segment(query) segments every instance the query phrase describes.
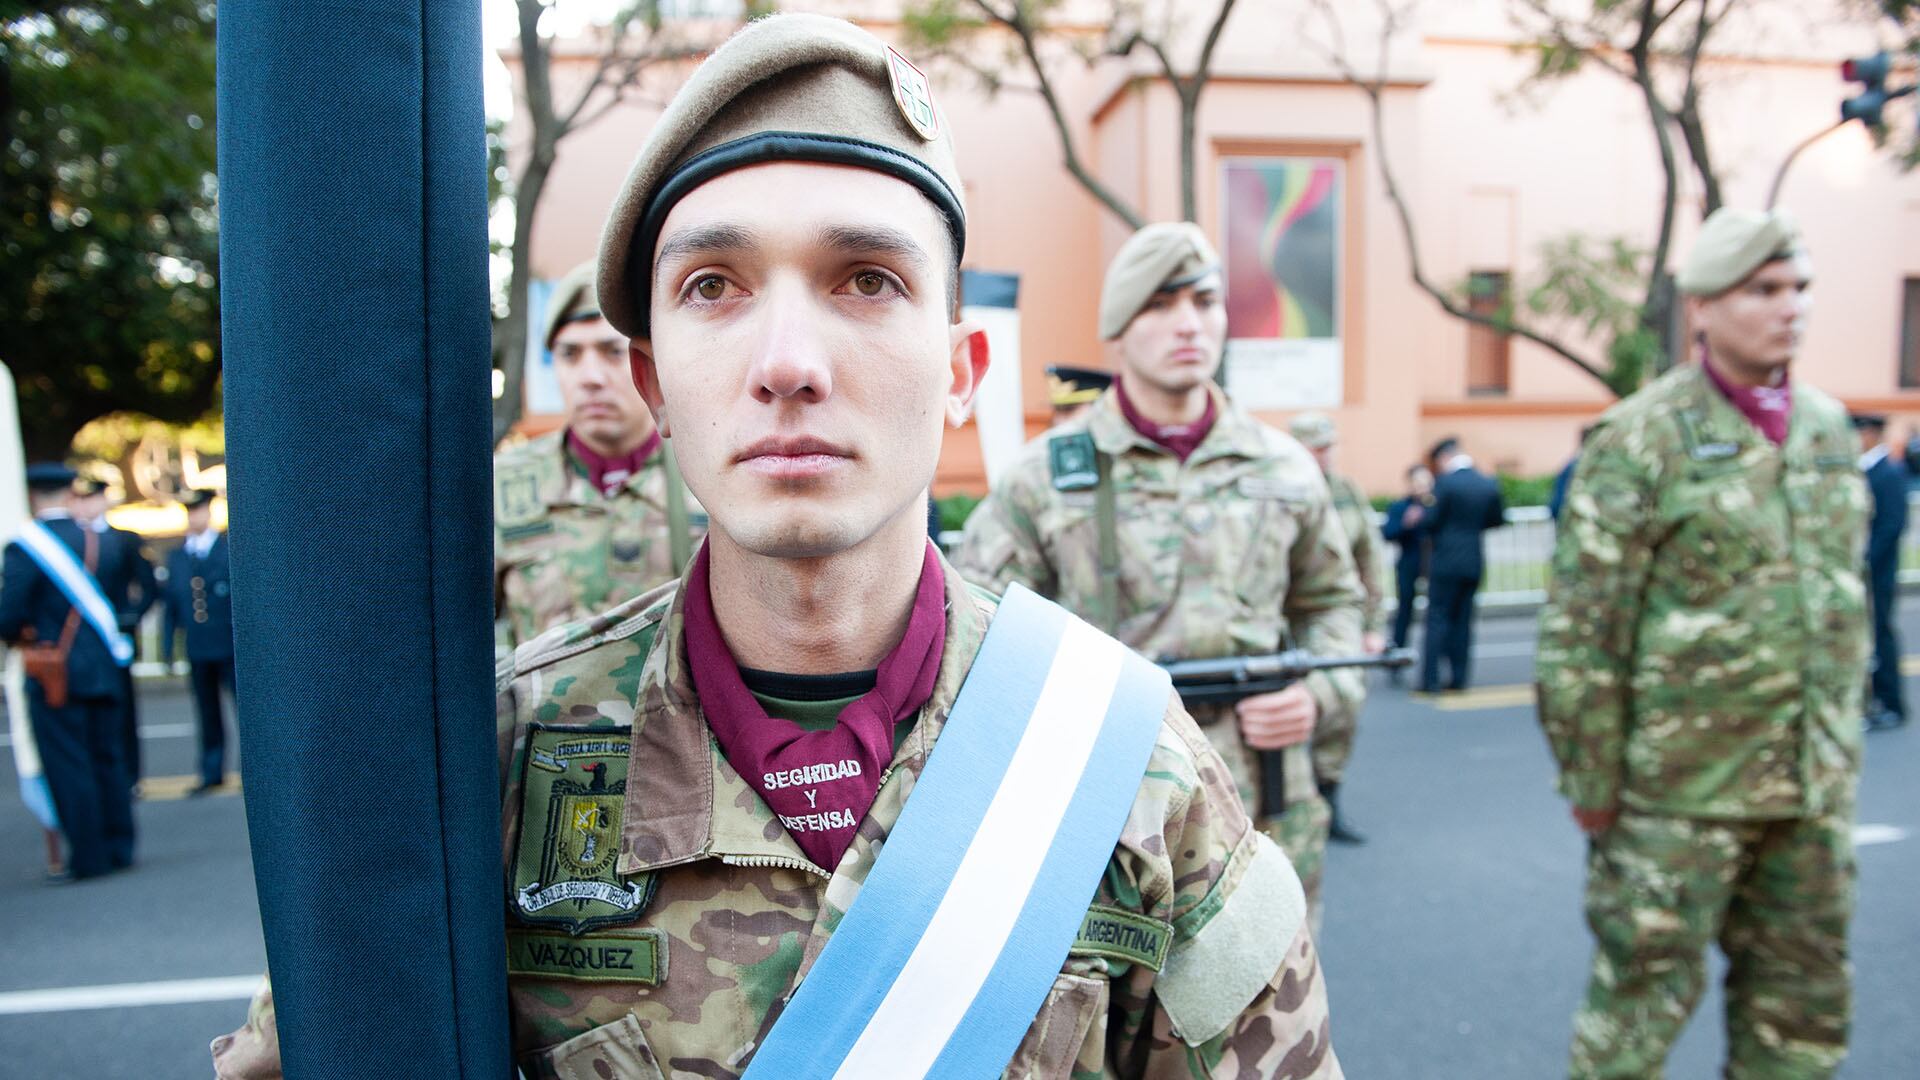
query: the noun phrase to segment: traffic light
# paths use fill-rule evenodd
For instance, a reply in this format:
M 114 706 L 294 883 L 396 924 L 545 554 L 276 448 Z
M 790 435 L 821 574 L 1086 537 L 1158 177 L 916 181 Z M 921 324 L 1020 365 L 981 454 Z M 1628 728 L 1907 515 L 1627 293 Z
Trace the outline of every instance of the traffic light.
M 1842 65 L 1842 75 L 1845 80 L 1862 84 L 1861 93 L 1843 101 L 1841 105 L 1841 121 L 1859 120 L 1869 127 L 1876 128 L 1882 126 L 1884 106 L 1893 95 L 1886 90 L 1885 83 L 1891 69 L 1891 58 L 1887 52 L 1883 51 L 1870 56 L 1845 60 Z

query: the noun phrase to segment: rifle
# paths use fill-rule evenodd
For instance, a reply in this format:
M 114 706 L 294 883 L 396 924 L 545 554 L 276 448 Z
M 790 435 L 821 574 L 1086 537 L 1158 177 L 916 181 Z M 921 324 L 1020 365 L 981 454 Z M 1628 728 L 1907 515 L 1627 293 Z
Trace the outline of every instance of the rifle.
M 1298 649 L 1275 654 L 1161 662 L 1160 666 L 1170 674 L 1175 692 L 1187 703 L 1234 703 L 1251 696 L 1283 690 L 1312 672 L 1346 668 L 1406 668 L 1416 661 L 1416 653 L 1410 649 L 1393 649 L 1376 656 L 1320 656 Z M 1258 751 L 1261 767 L 1261 816 L 1274 818 L 1284 812 L 1286 787 L 1282 751 Z

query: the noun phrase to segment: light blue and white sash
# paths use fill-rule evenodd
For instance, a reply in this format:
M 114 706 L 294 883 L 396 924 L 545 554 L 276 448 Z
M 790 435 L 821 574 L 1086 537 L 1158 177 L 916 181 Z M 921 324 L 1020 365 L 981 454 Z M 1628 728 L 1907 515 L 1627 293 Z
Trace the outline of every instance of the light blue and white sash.
M 751 1063 L 746 1080 L 990 1077 L 1000 1075 L 1045 1001 L 1122 832 L 1162 722 L 1172 688 L 1164 671 L 1050 602 L 1015 584 L 1005 596 L 925 768 L 861 891 Z
M 134 659 L 134 645 L 130 638 L 119 630 L 116 614 L 94 578 L 74 556 L 71 550 L 38 520 L 30 520 L 23 525 L 15 540 L 57 586 L 106 645 L 114 660 L 123 668 Z

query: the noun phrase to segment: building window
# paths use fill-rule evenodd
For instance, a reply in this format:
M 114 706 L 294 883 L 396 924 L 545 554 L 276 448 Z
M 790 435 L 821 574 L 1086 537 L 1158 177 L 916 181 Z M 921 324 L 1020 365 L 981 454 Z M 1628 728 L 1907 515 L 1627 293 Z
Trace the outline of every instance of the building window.
M 1474 396 L 1507 394 L 1509 387 L 1511 335 L 1477 324 L 1469 326 L 1468 353 L 1468 394 Z M 1481 270 L 1470 273 L 1468 285 L 1468 308 L 1476 315 L 1510 318 L 1510 274 L 1506 271 Z
M 1903 282 L 1902 314 L 1899 374 L 1899 386 L 1903 389 L 1920 389 L 1920 278 L 1908 277 Z

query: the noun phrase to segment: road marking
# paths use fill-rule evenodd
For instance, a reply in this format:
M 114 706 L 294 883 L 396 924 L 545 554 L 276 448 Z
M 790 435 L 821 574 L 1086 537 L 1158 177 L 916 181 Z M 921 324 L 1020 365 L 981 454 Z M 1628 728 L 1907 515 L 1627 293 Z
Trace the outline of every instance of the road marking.
M 1853 839 L 1856 847 L 1901 842 L 1909 837 L 1908 830 L 1897 826 L 1882 824 L 1859 824 L 1853 828 Z
M 142 740 L 153 740 L 188 737 L 197 734 L 198 725 L 190 723 L 174 723 L 146 725 L 142 726 L 139 733 Z M 0 731 L 0 749 L 12 746 L 12 740 L 9 734 Z
M 262 976 L 257 973 L 239 976 L 32 990 L 0 993 L 0 1015 L 13 1015 L 250 999 L 262 983 Z
M 180 775 L 143 777 L 139 783 L 139 799 L 146 802 L 171 801 L 185 798 L 199 783 L 199 776 L 191 774 Z M 242 793 L 241 779 L 238 774 L 230 774 L 224 784 L 208 793 L 208 797 L 235 795 Z
M 1451 712 L 1531 706 L 1534 702 L 1534 688 L 1530 685 L 1508 685 L 1478 688 L 1441 694 L 1413 694 L 1412 698 L 1438 710 Z

